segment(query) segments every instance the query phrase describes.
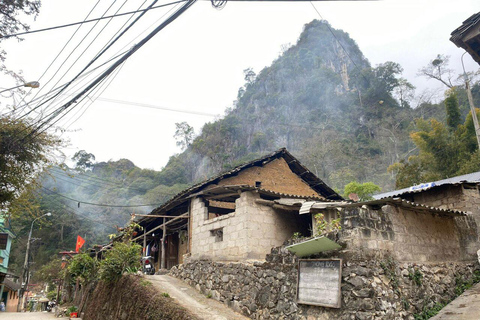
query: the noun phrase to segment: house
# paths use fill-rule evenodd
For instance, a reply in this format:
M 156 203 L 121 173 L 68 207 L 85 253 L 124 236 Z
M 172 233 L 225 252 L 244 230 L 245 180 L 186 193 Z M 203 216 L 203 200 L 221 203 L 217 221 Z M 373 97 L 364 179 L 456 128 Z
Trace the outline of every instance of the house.
M 409 319 L 425 310 L 454 298 L 456 284 L 471 279 L 479 266 L 475 255 L 478 236 L 474 216 L 477 209 L 478 190 L 477 177 L 473 175 L 409 188 L 379 195 L 373 200 L 361 202 L 346 201 L 335 195 L 325 196 L 325 190 L 315 197 L 301 194 L 279 194 L 256 187 L 239 186 L 230 188 L 229 177 L 225 178 L 227 185 L 222 185 L 222 179 L 213 185 L 186 193 L 192 200 L 189 208 L 192 215 L 191 259 L 171 269 L 170 273 L 202 292 L 253 319 Z M 226 199 L 236 193 L 235 210 L 213 217 L 209 196 L 222 194 Z M 305 236 L 318 235 L 304 239 L 290 239 L 286 245 L 280 245 L 281 241 L 271 241 L 271 234 L 281 234 L 284 239 L 289 239 L 286 235 L 295 230 Z M 237 242 L 245 246 L 249 251 L 237 251 Z M 228 234 L 237 237 L 238 241 L 227 239 Z M 243 177 L 242 172 L 250 172 L 239 170 L 238 178 Z M 219 228 L 223 233 L 211 233 Z M 230 221 L 238 227 L 233 230 Z M 254 241 L 244 240 L 245 235 Z
M 6 307 L 6 311 L 9 312 L 16 312 L 17 310 L 18 303 L 19 297 L 19 292 L 21 288 L 21 286 L 19 283 L 15 282 L 10 279 L 6 278 L 4 281 L 4 288 L 2 296 L 2 300 L 4 301 Z
M 452 32 L 450 40 L 458 47 L 465 49 L 472 57 L 476 62 L 480 64 L 480 12 L 473 15 L 463 22 L 463 24 Z
M 465 250 L 465 254 L 470 255 L 472 258 L 476 256 L 476 252 L 480 249 L 480 245 L 477 228 L 480 224 L 480 171 L 468 174 L 454 177 L 437 181 L 426 183 L 420 185 L 375 195 L 374 199 L 398 198 L 407 201 L 423 205 L 444 209 L 456 210 L 468 213 L 460 217 L 455 218 L 456 227 L 460 230 L 461 243 Z
M 10 252 L 12 241 L 15 236 L 13 232 L 11 231 L 10 227 L 10 223 L 8 219 L 4 215 L 0 215 L 0 297 L 3 297 L 4 294 L 6 277 L 8 273 L 8 268 Z
M 183 263 L 183 257 L 188 254 L 192 259 L 208 259 L 216 261 L 241 261 L 263 259 L 272 247 L 280 246 L 296 232 L 309 236 L 312 231 L 312 220 L 310 216 L 302 216 L 298 214 L 298 208 L 286 205 L 304 201 L 331 201 L 342 200 L 342 197 L 307 169 L 292 155 L 285 149 L 281 149 L 271 154 L 242 165 L 193 186 L 181 192 L 138 222 L 143 228 L 143 233 L 133 240 L 144 243 L 147 254 L 155 257 L 156 267 L 169 269 L 175 265 Z

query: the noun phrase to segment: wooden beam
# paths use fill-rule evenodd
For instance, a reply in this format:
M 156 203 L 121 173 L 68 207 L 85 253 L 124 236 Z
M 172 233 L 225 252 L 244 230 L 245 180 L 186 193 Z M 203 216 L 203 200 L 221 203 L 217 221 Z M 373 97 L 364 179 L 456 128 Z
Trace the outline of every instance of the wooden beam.
M 189 214 L 188 212 L 181 215 L 177 216 L 176 216 L 172 219 L 168 221 L 163 223 L 163 224 L 151 229 L 151 230 L 145 233 L 147 235 L 161 228 L 165 225 L 165 226 L 177 220 L 187 217 Z M 135 241 L 143 237 L 143 235 L 132 239 L 132 241 Z
M 132 214 L 132 216 L 146 217 L 157 218 L 175 218 L 180 216 L 159 215 L 152 215 L 136 214 Z M 184 219 L 188 219 L 190 217 L 183 217 Z

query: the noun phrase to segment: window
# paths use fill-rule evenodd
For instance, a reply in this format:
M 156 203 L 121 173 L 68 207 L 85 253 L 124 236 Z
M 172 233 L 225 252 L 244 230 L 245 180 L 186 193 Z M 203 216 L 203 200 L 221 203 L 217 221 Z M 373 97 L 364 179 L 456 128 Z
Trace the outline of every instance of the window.
M 235 202 L 220 201 L 214 200 L 211 200 L 207 201 L 208 214 L 206 218 L 208 220 L 234 212 L 235 212 Z
M 223 228 L 219 228 L 219 229 L 210 230 L 211 236 L 215 237 L 215 242 L 222 242 L 223 240 Z

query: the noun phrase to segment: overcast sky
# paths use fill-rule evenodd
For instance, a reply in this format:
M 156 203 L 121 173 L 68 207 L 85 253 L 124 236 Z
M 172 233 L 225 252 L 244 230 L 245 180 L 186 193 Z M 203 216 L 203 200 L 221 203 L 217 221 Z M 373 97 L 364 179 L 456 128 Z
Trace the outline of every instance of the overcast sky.
M 97 100 L 86 100 L 91 106 L 81 105 L 70 112 L 59 124 L 68 130 L 61 136 L 70 140 L 70 146 L 63 151 L 69 157 L 82 148 L 95 155 L 98 162 L 128 158 L 140 167 L 160 170 L 172 155 L 180 151 L 173 138 L 176 122 L 188 121 L 199 133 L 203 124 L 223 115 L 225 108 L 230 107 L 243 83 L 243 70 L 250 67 L 257 73 L 278 57 L 282 45 L 296 43 L 304 24 L 320 18 L 310 2 L 250 2 L 246 3 L 228 2 L 223 10 L 213 9 L 209 1 L 199 1 L 178 19 L 164 29 L 129 59 Z M 342 29 L 350 34 L 373 66 L 390 60 L 400 63 L 404 69 L 404 76 L 417 87 L 418 93 L 425 89 L 439 87 L 436 83 L 416 76 L 418 70 L 439 54 L 451 55 L 451 66 L 460 74 L 461 68 L 460 56 L 465 52 L 449 41 L 450 33 L 470 16 L 480 10 L 479 0 L 385 1 L 365 2 L 313 2 L 319 13 L 337 29 Z M 15 70 L 22 70 L 27 81 L 40 80 L 42 87 L 41 95 L 69 80 L 104 46 L 127 18 L 116 18 L 86 51 L 88 40 L 75 48 L 92 25 L 82 27 L 44 77 L 40 78 L 76 29 L 75 27 L 26 35 L 24 41 L 4 40 L 0 45 L 8 53 L 7 66 Z M 32 30 L 83 20 L 98 0 L 44 0 L 39 17 L 30 23 Z M 107 57 L 113 57 L 116 51 L 133 46 L 131 40 L 137 43 L 141 33 L 156 26 L 168 9 L 155 9 L 148 13 Z M 192 112 L 187 113 L 148 108 L 130 104 L 110 101 L 117 100 Z M 111 1 L 104 1 L 91 13 L 91 18 L 101 16 Z M 134 10 L 144 1 L 130 0 L 119 12 Z M 480 67 L 465 54 L 466 71 L 475 71 Z M 9 77 L 1 75 L 0 87 L 5 88 L 15 85 Z M 107 23 L 102 21 L 90 35 L 91 39 Z M 3 97 L 1 106 L 13 102 L 12 98 Z M 114 9 L 125 1 L 117 0 Z M 65 60 L 69 52 L 73 52 L 69 60 Z M 72 66 L 63 78 L 59 78 Z M 16 96 L 17 105 L 21 97 Z

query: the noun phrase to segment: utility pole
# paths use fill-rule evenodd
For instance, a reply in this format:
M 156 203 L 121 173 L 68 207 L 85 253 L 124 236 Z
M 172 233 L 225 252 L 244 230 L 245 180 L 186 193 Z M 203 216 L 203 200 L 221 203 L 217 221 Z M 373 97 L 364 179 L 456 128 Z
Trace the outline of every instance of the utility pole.
M 23 307 L 22 306 L 22 301 L 24 297 L 24 293 L 28 290 L 29 274 L 30 273 L 29 268 L 29 261 L 30 247 L 32 239 L 31 240 L 33 230 L 34 222 L 40 218 L 44 217 L 45 216 L 49 216 L 53 215 L 49 212 L 45 214 L 34 219 L 32 222 L 30 230 L 28 237 L 26 251 L 24 264 L 22 276 L 20 279 L 20 284 L 21 286 L 19 298 L 17 306 L 17 312 L 20 312 Z M 25 284 L 22 283 L 25 282 Z
M 473 99 L 470 88 L 469 80 L 465 70 L 463 60 L 463 55 L 468 52 L 465 52 L 461 57 L 462 67 L 463 67 L 465 83 L 466 87 L 467 95 L 471 111 L 473 121 L 474 125 L 475 133 L 477 140 L 479 151 L 480 149 L 480 128 L 475 108 L 473 101 Z

